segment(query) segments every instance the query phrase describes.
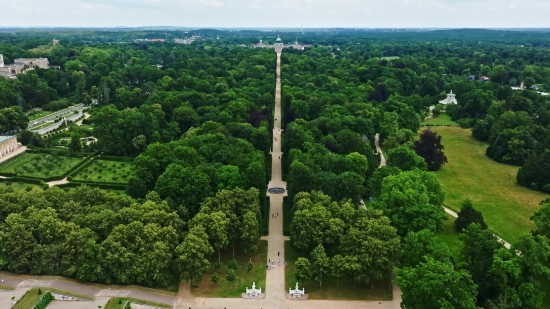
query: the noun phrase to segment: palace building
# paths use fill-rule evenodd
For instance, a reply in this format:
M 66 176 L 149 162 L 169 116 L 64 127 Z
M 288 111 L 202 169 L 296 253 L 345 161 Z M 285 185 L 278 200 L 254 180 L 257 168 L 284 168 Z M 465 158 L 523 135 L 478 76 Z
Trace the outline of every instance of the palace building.
M 17 140 L 16 136 L 0 136 L 0 158 L 12 152 L 21 146 L 21 144 L 17 142 Z
M 47 58 L 19 58 L 15 59 L 13 64 L 4 65 L 4 61 L 3 56 L 4 55 L 0 54 L 0 75 L 9 78 L 14 78 L 18 74 L 24 71 L 25 67 L 31 69 L 37 67 L 45 69 L 49 69 L 49 63 Z
M 303 50 L 307 47 L 308 47 L 312 46 L 308 44 L 299 44 L 297 40 L 292 44 L 288 45 L 284 45 L 279 35 L 276 40 L 275 44 L 272 45 L 266 44 L 260 39 L 259 43 L 255 44 L 252 45 L 253 48 L 270 48 L 275 49 L 275 51 L 279 53 L 285 48 L 294 48 L 299 50 Z

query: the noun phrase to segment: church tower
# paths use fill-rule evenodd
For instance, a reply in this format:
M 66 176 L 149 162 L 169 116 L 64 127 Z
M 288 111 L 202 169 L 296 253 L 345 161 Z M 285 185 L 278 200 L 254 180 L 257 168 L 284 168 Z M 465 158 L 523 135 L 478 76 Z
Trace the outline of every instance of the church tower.
M 0 68 L 3 68 L 4 66 L 4 61 L 3 56 L 4 55 L 0 54 Z
M 280 36 L 278 36 L 278 37 L 275 44 L 274 43 L 274 48 L 277 53 L 281 53 L 284 46 L 281 39 L 280 40 Z

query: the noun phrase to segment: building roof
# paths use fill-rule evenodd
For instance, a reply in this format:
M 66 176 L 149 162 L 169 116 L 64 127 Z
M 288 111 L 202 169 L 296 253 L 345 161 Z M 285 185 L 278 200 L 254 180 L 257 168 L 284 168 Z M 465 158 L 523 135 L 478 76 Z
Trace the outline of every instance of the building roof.
M 0 143 L 2 143 L 9 140 L 16 138 L 15 136 L 0 136 Z

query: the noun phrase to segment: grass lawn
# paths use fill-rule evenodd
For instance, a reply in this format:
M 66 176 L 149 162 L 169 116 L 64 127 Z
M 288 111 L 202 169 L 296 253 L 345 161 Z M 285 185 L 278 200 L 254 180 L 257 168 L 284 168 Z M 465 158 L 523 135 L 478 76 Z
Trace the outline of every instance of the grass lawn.
M 308 299 L 337 300 L 392 300 L 392 292 L 390 288 L 390 280 L 375 281 L 373 291 L 370 284 L 363 285 L 359 284 L 354 285 L 351 278 L 343 278 L 337 286 L 336 280 L 327 281 L 322 283 L 322 288 L 320 288 L 318 283 L 313 281 L 303 282 L 299 282 L 299 288 L 305 288 Z M 295 261 L 301 256 L 292 247 L 290 241 L 285 241 L 285 258 L 288 264 L 285 268 L 285 280 L 286 288 L 290 287 L 294 288 L 297 281 L 294 275 L 294 267 Z
M 26 293 L 13 307 L 13 308 L 22 309 L 32 309 L 34 305 L 38 304 L 37 303 L 44 294 L 45 292 L 46 291 L 42 290 L 43 294 L 41 295 L 38 294 L 38 288 L 33 288 Z
M 115 161 L 99 160 L 95 159 L 92 164 L 83 169 L 76 175 L 71 178 L 74 180 L 86 181 L 103 182 L 108 182 L 127 183 L 129 178 L 133 175 L 133 162 L 121 162 Z
M 238 264 L 237 275 L 237 279 L 232 285 L 225 279 L 228 269 L 227 264 L 232 258 L 232 249 L 230 248 L 221 252 L 221 269 L 217 271 L 220 278 L 217 284 L 212 283 L 211 278 L 212 274 L 216 271 L 213 264 L 218 261 L 218 255 L 216 251 L 211 258 L 211 265 L 200 283 L 198 288 L 191 288 L 191 292 L 194 296 L 232 298 L 240 298 L 246 287 L 251 287 L 253 281 L 256 283 L 256 287 L 261 287 L 263 293 L 266 288 L 266 272 L 267 250 L 267 241 L 260 240 L 258 244 L 258 250 L 252 257 L 252 262 L 254 266 L 251 272 L 248 272 L 246 266 L 249 261 L 249 256 L 236 247 L 235 250 L 235 258 Z
M 437 233 L 437 237 L 440 242 L 445 243 L 449 247 L 451 254 L 455 261 L 458 261 L 459 256 L 462 244 L 461 240 L 458 238 L 458 234 L 455 229 L 454 224 L 455 218 L 447 214 L 447 220 L 443 224 L 443 231 L 438 234 Z
M 60 176 L 79 163 L 84 159 L 78 158 L 60 156 L 56 156 L 48 154 L 35 153 L 24 153 L 0 165 L 0 172 L 9 173 L 15 173 L 19 176 L 25 176 L 42 177 L 42 178 L 54 176 Z
M 449 161 L 436 175 L 442 184 L 446 194 L 445 205 L 457 212 L 460 208 L 460 203 L 465 199 L 471 199 L 476 209 L 481 211 L 489 227 L 505 240 L 513 244 L 522 233 L 526 233 L 534 229 L 534 224 L 529 218 L 538 210 L 540 202 L 550 196 L 518 185 L 516 181 L 516 175 L 519 167 L 498 163 L 489 158 L 485 154 L 487 143 L 477 141 L 471 137 L 471 130 L 457 127 L 440 127 L 433 130 L 443 137 L 442 142 L 445 148 L 445 153 Z
M 54 124 L 56 122 L 52 121 L 49 121 L 38 125 L 31 128 L 29 129 L 34 131 L 38 130 L 48 127 Z
M 442 126 L 459 126 L 458 123 L 454 122 L 449 115 L 445 113 L 441 113 L 438 117 L 432 118 L 426 120 L 421 122 L 421 125 Z
M 54 112 L 52 111 L 36 111 L 38 112 L 34 112 L 33 115 L 28 116 L 29 120 L 29 122 L 31 122 L 36 119 L 44 117 Z

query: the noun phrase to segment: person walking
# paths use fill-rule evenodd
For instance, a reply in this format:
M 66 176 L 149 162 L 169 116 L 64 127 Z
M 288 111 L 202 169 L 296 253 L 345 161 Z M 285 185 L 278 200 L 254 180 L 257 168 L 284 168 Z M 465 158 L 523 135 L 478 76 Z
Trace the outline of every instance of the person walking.
M 280 252 L 278 250 L 278 256 L 280 256 Z

